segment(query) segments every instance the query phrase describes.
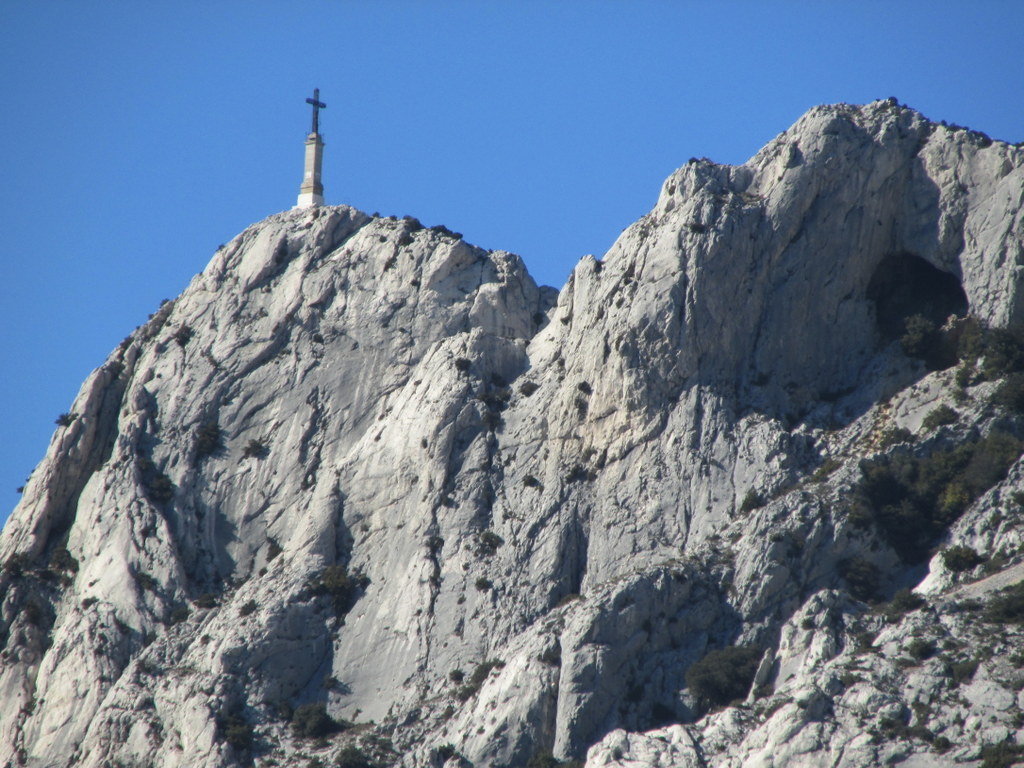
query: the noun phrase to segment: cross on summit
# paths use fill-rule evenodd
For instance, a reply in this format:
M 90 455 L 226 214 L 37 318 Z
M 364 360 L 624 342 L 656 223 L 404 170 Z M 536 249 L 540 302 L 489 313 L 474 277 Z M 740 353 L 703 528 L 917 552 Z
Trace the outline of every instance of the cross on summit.
M 321 172 L 323 148 L 324 143 L 320 137 L 318 124 L 319 110 L 328 106 L 319 100 L 319 88 L 314 88 L 313 97 L 305 100 L 307 104 L 312 104 L 312 129 L 306 138 L 305 145 L 305 155 L 304 174 L 295 208 L 305 208 L 318 206 L 324 204 L 323 191 L 321 180 Z
M 319 89 L 315 87 L 312 99 L 307 97 L 306 102 L 313 106 L 312 119 L 312 133 L 318 133 L 318 113 L 320 108 L 325 108 L 328 106 L 319 100 Z

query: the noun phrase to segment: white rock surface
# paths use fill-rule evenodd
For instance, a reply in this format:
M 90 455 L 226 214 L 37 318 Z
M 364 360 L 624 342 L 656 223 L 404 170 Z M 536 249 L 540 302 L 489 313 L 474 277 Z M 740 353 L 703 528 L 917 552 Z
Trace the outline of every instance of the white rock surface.
M 863 459 L 885 451 L 929 451 L 1008 424 L 990 402 L 995 384 L 977 383 L 958 393 L 953 370 L 928 373 L 878 326 L 894 291 L 914 292 L 932 267 L 957 289 L 932 296 L 940 310 L 965 310 L 992 326 L 1024 326 L 1024 150 L 931 122 L 890 101 L 815 108 L 741 167 L 692 161 L 667 179 L 654 210 L 624 232 L 603 261 L 583 258 L 560 293 L 535 286 L 517 255 L 475 248 L 446 230 L 335 207 L 286 212 L 257 223 L 224 247 L 178 299 L 163 306 L 87 380 L 0 539 L 0 765 L 161 766 L 302 765 L 355 744 L 381 762 L 415 766 L 520 766 L 543 752 L 597 766 L 785 766 L 948 765 L 977 758 L 982 745 L 1020 737 L 1018 628 L 991 631 L 951 591 L 972 574 L 949 573 L 941 559 L 906 567 L 885 543 L 850 522 L 847 505 Z M 1024 516 L 1012 493 L 1024 484 L 1017 465 L 953 524 L 946 539 L 1016 566 Z M 767 652 L 747 698 L 703 717 L 685 672 L 711 649 L 755 644 Z M 851 557 L 879 567 L 883 593 L 919 583 L 930 604 L 888 621 L 848 596 L 840 572 Z M 321 743 L 295 735 L 285 709 L 313 702 L 360 726 Z M 315 584 L 334 565 L 362 579 L 338 605 Z M 941 402 L 957 407 L 958 423 L 930 433 L 921 422 Z M 881 437 L 893 426 L 919 434 L 913 446 L 882 448 Z M 951 669 L 983 648 L 974 677 L 955 685 Z M 906 656 L 915 636 L 935 641 L 931 659 Z M 252 747 L 228 735 L 240 721 L 252 726 Z M 742 501 L 753 490 L 769 503 L 753 508 Z

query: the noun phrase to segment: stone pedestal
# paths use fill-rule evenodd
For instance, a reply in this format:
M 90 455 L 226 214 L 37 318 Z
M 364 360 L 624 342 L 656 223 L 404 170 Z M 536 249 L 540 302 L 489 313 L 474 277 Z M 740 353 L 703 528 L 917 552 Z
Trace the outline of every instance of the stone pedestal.
M 304 175 L 297 201 L 295 208 L 305 208 L 323 205 L 324 201 L 321 177 L 322 156 L 324 143 L 318 133 L 310 133 L 307 137 L 305 144 L 305 154 Z

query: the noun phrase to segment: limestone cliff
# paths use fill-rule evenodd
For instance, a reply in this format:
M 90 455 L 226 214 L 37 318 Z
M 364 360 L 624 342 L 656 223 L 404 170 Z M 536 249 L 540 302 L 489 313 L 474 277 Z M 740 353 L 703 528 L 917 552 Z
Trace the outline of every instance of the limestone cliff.
M 582 259 L 561 291 L 537 287 L 516 255 L 473 247 L 449 230 L 333 206 L 282 213 L 256 224 L 225 245 L 178 299 L 163 306 L 86 381 L 0 539 L 0 764 L 39 766 L 405 765 L 543 766 L 584 758 L 589 766 L 947 765 L 1015 751 L 1023 720 L 1020 589 L 1024 507 L 1024 355 L 1017 330 L 1024 327 L 1024 150 L 934 122 L 892 101 L 815 108 L 741 167 L 692 160 L 666 180 L 654 210 L 624 232 L 603 260 Z

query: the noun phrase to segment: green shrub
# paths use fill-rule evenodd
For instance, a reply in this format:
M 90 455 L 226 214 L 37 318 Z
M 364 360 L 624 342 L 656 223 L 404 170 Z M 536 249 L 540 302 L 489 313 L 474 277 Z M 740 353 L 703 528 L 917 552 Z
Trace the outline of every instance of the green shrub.
M 78 415 L 71 413 L 61 413 L 55 421 L 55 424 L 61 427 L 68 427 L 74 422 Z
M 268 542 L 267 561 L 270 562 L 274 560 L 283 552 L 282 548 L 274 538 L 268 538 Z
M 914 442 L 914 436 L 908 429 L 900 427 L 892 427 L 885 430 L 881 435 L 879 439 L 879 448 L 885 449 L 897 444 L 910 443 Z
M 485 592 L 491 590 L 494 584 L 488 579 L 484 577 L 480 577 L 475 581 L 475 586 L 478 591 Z
M 539 385 L 531 381 L 524 381 L 519 387 L 519 391 L 523 396 L 528 397 L 539 389 Z
M 53 550 L 50 558 L 49 567 L 52 572 L 59 574 L 72 574 L 77 573 L 79 566 L 78 561 L 73 557 L 65 546 L 60 546 Z
M 258 606 L 255 600 L 249 600 L 240 607 L 239 611 L 239 615 L 243 617 L 249 616 L 257 610 Z
M 986 379 L 995 380 L 1007 374 L 1024 370 L 1024 331 L 1020 330 L 1000 329 L 988 329 L 984 334 L 984 359 L 982 365 L 982 372 Z
M 922 661 L 932 657 L 937 651 L 934 641 L 922 638 L 914 638 L 906 647 L 907 652 L 916 660 Z
M 252 725 L 238 714 L 227 714 L 218 719 L 218 726 L 224 740 L 236 749 L 245 751 L 252 748 L 254 741 L 254 734 Z
M 959 417 L 956 411 L 948 406 L 944 404 L 934 409 L 927 414 L 922 421 L 922 425 L 926 430 L 931 431 L 941 426 L 955 424 Z
M 175 341 L 182 347 L 186 346 L 193 336 L 193 331 L 188 325 L 183 325 L 175 332 L 174 337 Z
M 526 764 L 526 768 L 583 768 L 583 763 L 574 760 L 565 762 L 557 760 L 550 751 L 541 750 L 532 755 Z
M 337 768 L 373 768 L 374 764 L 364 752 L 360 748 L 353 744 L 348 744 L 339 752 L 336 762 Z
M 169 624 L 173 625 L 187 621 L 190 615 L 188 607 L 183 604 L 178 604 L 171 611 L 169 619 Z
M 217 607 L 218 604 L 217 597 L 214 593 L 204 593 L 197 598 L 194 602 L 195 606 L 202 609 L 211 609 Z
M 15 577 L 19 577 L 23 575 L 25 571 L 30 569 L 31 565 L 30 558 L 25 553 L 16 553 L 9 556 L 3 567 L 3 569 Z
M 984 560 L 973 548 L 958 545 L 948 548 L 942 552 L 942 559 L 945 567 L 954 572 L 962 572 L 974 569 L 977 565 L 981 564 Z
M 765 501 L 762 495 L 753 488 L 749 488 L 740 505 L 740 512 L 745 513 L 750 512 L 765 506 Z
M 978 661 L 973 659 L 945 664 L 945 672 L 950 678 L 954 686 L 957 687 L 971 680 L 976 672 L 979 665 Z
M 823 482 L 827 477 L 840 468 L 841 464 L 839 460 L 829 457 L 816 469 L 811 478 L 812 482 Z
M 488 529 L 478 534 L 477 539 L 477 550 L 479 555 L 486 556 L 491 556 L 495 554 L 497 550 L 505 541 L 493 531 Z
M 461 701 L 465 701 L 472 697 L 479 689 L 489 676 L 492 670 L 504 667 L 504 662 L 500 660 L 495 659 L 483 662 L 477 665 L 465 685 L 458 688 L 455 693 L 456 697 Z
M 321 738 L 343 730 L 349 724 L 334 720 L 327 712 L 325 704 L 316 702 L 301 705 L 295 709 L 292 718 L 292 729 L 294 734 L 301 738 Z
M 369 579 L 361 574 L 349 575 L 343 565 L 331 565 L 324 569 L 314 580 L 312 586 L 315 594 L 331 596 L 335 612 L 340 616 L 347 613 L 369 583 Z
M 900 344 L 903 350 L 908 356 L 924 360 L 932 357 L 939 342 L 940 335 L 934 322 L 919 313 L 905 318 L 905 331 L 900 338 Z
M 433 753 L 439 762 L 443 763 L 448 761 L 452 757 L 457 754 L 457 749 L 452 743 L 447 743 L 433 748 Z
M 269 452 L 266 444 L 254 438 L 249 440 L 243 451 L 243 458 L 254 458 L 261 459 L 266 457 Z
M 146 495 L 153 503 L 165 503 L 172 500 L 174 496 L 174 486 L 168 476 L 158 471 L 149 463 L 149 470 L 143 469 L 143 488 Z
M 222 431 L 216 421 L 207 421 L 202 424 L 197 431 L 196 448 L 196 459 L 200 460 L 209 456 L 213 455 L 222 448 Z
M 471 365 L 471 361 L 466 358 L 459 357 L 455 359 L 454 364 L 456 368 L 459 372 L 464 372 L 468 371 Z
M 880 576 L 878 568 L 872 563 L 862 558 L 856 557 L 844 560 L 840 564 L 840 574 L 846 582 L 851 595 L 857 599 L 867 602 L 874 601 L 878 597 L 880 586 Z
M 1024 745 L 1019 745 L 1015 743 L 1003 742 L 1004 743 L 983 745 L 980 754 L 982 761 L 980 768 L 1008 768 L 1020 764 L 1024 758 Z
M 746 696 L 754 679 L 762 653 L 758 647 L 734 646 L 712 651 L 690 667 L 685 674 L 686 684 L 704 708 L 723 706 Z
M 1009 623 L 1019 624 L 1024 622 L 1024 580 L 1003 590 L 986 605 L 983 617 L 988 622 L 1004 624 Z
M 904 588 L 899 590 L 894 594 L 892 599 L 885 608 L 885 613 L 893 617 L 905 614 L 923 607 L 926 605 L 926 600 L 921 596 L 908 589 Z

